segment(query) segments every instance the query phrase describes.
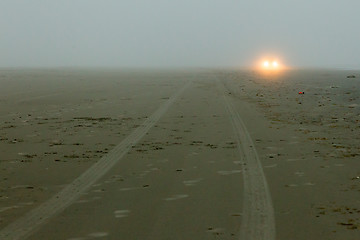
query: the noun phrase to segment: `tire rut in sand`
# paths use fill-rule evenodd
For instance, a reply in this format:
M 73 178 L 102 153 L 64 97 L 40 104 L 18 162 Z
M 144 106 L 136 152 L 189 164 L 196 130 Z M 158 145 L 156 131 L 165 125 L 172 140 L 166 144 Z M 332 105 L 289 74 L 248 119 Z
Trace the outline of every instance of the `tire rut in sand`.
M 240 240 L 274 240 L 276 235 L 275 230 L 275 226 L 274 211 L 270 193 L 264 172 L 255 147 L 248 131 L 239 114 L 235 109 L 229 97 L 225 95 L 226 90 L 224 85 L 218 79 L 219 86 L 222 90 L 224 102 L 230 117 L 238 145 L 238 147 L 241 157 L 241 164 L 243 169 L 244 187 L 244 194 L 243 213 L 240 230 Z
M 45 224 L 50 218 L 59 213 L 75 201 L 89 188 L 112 168 L 131 148 L 134 145 L 149 131 L 168 109 L 191 83 L 192 82 L 188 82 L 162 105 L 146 120 L 131 134 L 120 143 L 110 152 L 93 165 L 81 175 L 68 185 L 61 191 L 47 201 L 18 219 L 4 228 L 0 232 L 0 239 L 5 240 L 10 240 L 25 239 L 28 237 L 43 224 Z

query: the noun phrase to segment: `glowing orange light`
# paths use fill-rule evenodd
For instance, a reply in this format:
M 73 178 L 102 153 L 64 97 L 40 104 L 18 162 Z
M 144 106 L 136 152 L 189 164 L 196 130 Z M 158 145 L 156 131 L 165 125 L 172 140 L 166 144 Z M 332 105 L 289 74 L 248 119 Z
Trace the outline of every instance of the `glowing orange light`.
M 261 69 L 265 71 L 279 71 L 285 67 L 277 60 L 263 60 L 261 65 L 262 65 Z
M 265 54 L 254 60 L 253 65 L 252 65 L 254 70 L 262 75 L 269 76 L 278 76 L 286 72 L 286 70 L 291 69 L 286 65 L 285 65 L 282 57 L 280 56 L 275 55 L 271 54 Z

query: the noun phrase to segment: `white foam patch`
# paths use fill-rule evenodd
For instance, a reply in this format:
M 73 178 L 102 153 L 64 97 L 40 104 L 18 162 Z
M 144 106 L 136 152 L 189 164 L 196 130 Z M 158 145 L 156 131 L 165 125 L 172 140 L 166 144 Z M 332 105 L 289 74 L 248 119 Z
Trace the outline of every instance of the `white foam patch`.
M 186 198 L 190 195 L 184 194 L 177 194 L 179 195 L 174 195 L 168 198 L 166 198 L 163 200 L 170 201 L 177 200 L 185 198 Z
M 25 206 L 30 206 L 34 204 L 34 202 L 22 202 L 24 203 L 20 203 L 20 205 Z
M 278 147 L 269 146 L 265 148 L 268 148 L 266 149 L 274 150 L 278 149 Z
M 97 193 L 101 193 L 105 191 L 102 189 L 95 189 L 97 190 L 93 190 L 93 192 Z
M 295 158 L 297 159 L 288 159 L 285 161 L 292 162 L 299 161 L 303 161 L 303 159 Z
M 222 171 L 217 171 L 217 173 L 224 176 L 228 175 L 237 174 L 243 172 L 240 170 L 230 170 L 228 171 L 224 170 L 220 170 Z
M 129 210 L 118 210 L 114 211 L 114 216 L 117 218 L 129 217 L 127 216 L 129 215 L 131 211 Z
M 202 180 L 203 179 L 197 179 L 193 180 L 186 180 L 182 182 L 187 186 L 192 186 L 196 184 Z
M 90 200 L 83 199 L 85 200 L 79 200 L 74 203 L 81 204 L 90 202 Z
M 3 212 L 8 211 L 6 210 L 16 209 L 20 207 L 15 205 L 13 206 L 0 208 L 0 213 Z
M 23 188 L 28 189 L 33 189 L 34 187 L 30 185 L 15 185 L 17 186 L 12 186 L 11 189 L 19 189 Z
M 115 175 L 111 176 L 108 180 L 104 181 L 104 183 L 108 184 L 120 181 L 124 180 L 123 179 L 121 175 Z
M 140 189 L 138 187 L 134 187 L 132 188 L 124 188 L 118 189 L 121 191 L 128 191 Z
M 80 204 L 96 201 L 102 199 L 101 197 L 94 197 L 90 199 L 82 199 L 75 202 L 76 203 Z
M 95 232 L 93 233 L 88 234 L 89 237 L 99 238 L 108 236 L 110 234 L 106 232 Z
M 270 165 L 264 166 L 264 168 L 272 168 L 277 167 L 278 164 L 274 164 Z
M 159 160 L 158 162 L 163 163 L 165 163 L 169 161 L 168 159 L 161 159 L 163 160 Z
M 216 234 L 220 234 L 224 233 L 225 229 L 223 228 L 210 228 L 206 231 L 208 232 Z
M 308 186 L 314 186 L 315 184 L 311 182 L 307 182 L 309 183 L 306 183 L 303 185 Z

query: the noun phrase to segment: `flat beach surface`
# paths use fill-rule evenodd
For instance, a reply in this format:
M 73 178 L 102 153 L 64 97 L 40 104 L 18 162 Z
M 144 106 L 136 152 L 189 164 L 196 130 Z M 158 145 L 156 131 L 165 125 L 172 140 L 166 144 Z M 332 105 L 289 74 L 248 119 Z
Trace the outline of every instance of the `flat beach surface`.
M 296 70 L 267 75 L 252 71 L 218 70 L 164 71 L 133 71 L 45 69 L 0 69 L 0 239 L 64 240 L 107 239 L 259 239 L 299 240 L 336 239 L 359 240 L 360 232 L 360 72 L 340 70 Z M 353 74 L 357 78 L 346 78 Z

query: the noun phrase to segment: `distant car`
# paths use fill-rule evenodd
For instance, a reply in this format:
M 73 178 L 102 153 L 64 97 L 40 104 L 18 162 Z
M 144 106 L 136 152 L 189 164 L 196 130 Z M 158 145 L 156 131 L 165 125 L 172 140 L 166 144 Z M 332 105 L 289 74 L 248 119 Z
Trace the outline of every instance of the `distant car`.
M 263 67 L 267 69 L 274 69 L 278 68 L 279 65 L 277 61 L 273 60 L 274 61 L 269 61 L 267 60 L 263 62 Z

